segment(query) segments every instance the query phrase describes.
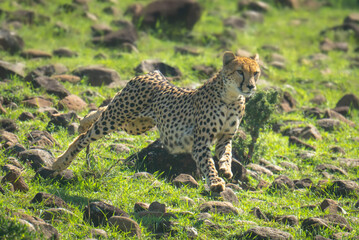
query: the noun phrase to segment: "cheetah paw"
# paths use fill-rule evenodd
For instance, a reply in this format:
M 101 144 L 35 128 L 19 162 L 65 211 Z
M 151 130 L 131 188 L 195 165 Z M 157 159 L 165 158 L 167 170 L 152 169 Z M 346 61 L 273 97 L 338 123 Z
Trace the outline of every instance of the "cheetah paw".
M 210 186 L 210 190 L 213 192 L 221 192 L 225 190 L 225 181 L 221 178 L 218 177 L 214 179 L 211 182 Z

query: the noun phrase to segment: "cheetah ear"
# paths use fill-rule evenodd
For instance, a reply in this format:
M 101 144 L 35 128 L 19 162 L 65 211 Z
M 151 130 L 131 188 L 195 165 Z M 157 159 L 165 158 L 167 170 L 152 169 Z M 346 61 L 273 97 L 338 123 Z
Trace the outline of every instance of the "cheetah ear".
M 255 55 L 251 57 L 251 58 L 257 62 L 258 64 L 259 60 L 259 56 L 257 52 Z
M 226 51 L 225 53 L 224 51 L 223 60 L 223 65 L 227 65 L 229 63 L 233 60 L 235 59 L 235 57 L 234 53 L 230 52 L 231 51 Z

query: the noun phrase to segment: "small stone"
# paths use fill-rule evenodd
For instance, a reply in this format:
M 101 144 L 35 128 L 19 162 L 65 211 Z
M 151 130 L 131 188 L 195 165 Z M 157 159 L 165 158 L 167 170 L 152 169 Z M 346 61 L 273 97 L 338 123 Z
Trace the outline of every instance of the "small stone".
M 35 107 L 39 108 L 44 107 L 51 107 L 53 104 L 52 100 L 43 98 L 44 97 L 38 96 L 40 97 L 35 97 L 27 99 L 21 102 L 26 106 L 29 107 Z
M 135 173 L 132 177 L 134 179 L 147 179 L 154 178 L 154 177 L 151 173 L 145 172 L 139 172 Z
M 197 56 L 201 53 L 198 50 L 192 47 L 180 46 L 176 46 L 175 49 L 175 53 L 178 53 L 184 55 L 190 55 Z
M 293 236 L 290 234 L 281 230 L 273 228 L 267 227 L 256 227 L 250 229 L 246 231 L 237 238 L 240 239 L 252 240 L 259 239 L 265 239 L 288 240 L 292 240 Z
M 171 66 L 165 63 L 158 60 L 148 59 L 150 60 L 145 60 L 140 63 L 135 69 L 135 72 L 139 74 L 144 73 L 152 72 L 153 71 L 158 70 L 167 78 L 171 80 L 178 79 L 182 76 L 182 74 L 180 70 L 176 67 Z
M 319 105 L 321 105 L 325 103 L 326 101 L 327 103 L 327 100 L 325 96 L 323 95 L 317 95 L 315 96 L 311 99 L 309 101 L 314 104 Z
M 349 168 L 352 168 L 359 167 L 359 159 L 354 159 L 342 158 L 338 158 L 340 165 L 343 165 Z
M 299 224 L 299 221 L 297 217 L 293 215 L 287 215 L 283 216 L 275 217 L 275 221 L 283 224 L 291 226 L 295 226 Z
M 342 122 L 347 124 L 352 127 L 355 127 L 356 124 L 353 122 L 349 120 L 339 113 L 335 111 L 328 109 L 324 112 L 324 118 L 335 119 L 336 119 Z
M 329 229 L 329 227 L 326 221 L 320 218 L 314 217 L 309 217 L 311 218 L 304 219 L 301 225 L 301 228 L 306 231 L 312 232 L 325 229 Z
M 140 202 L 136 202 L 138 203 L 135 203 L 134 208 L 134 212 L 138 213 L 136 212 L 148 211 L 149 207 L 149 204 Z
M 7 148 L 11 147 L 17 144 L 18 144 L 18 137 L 14 134 L 10 132 L 2 130 L 0 130 L 0 142 L 3 143 L 4 143 L 4 147 Z
M 74 217 L 75 215 L 74 213 L 64 208 L 50 208 L 48 209 L 47 209 L 42 212 L 41 213 L 40 217 L 46 221 L 61 220 L 65 220 L 69 217 Z
M 130 236 L 136 236 L 137 238 L 141 238 L 141 230 L 137 222 L 127 217 L 115 216 L 111 216 L 108 221 L 110 225 L 116 228 L 116 229 L 127 233 L 128 231 L 129 235 Z
M 359 98 L 355 95 L 352 93 L 344 95 L 341 99 L 340 99 L 336 105 L 336 107 L 346 106 L 348 107 L 352 107 L 356 109 L 359 109 Z
M 195 201 L 192 199 L 188 197 L 180 197 L 180 200 L 185 203 L 188 207 L 194 206 L 195 205 Z
M 108 235 L 106 231 L 102 229 L 93 228 L 95 229 L 91 229 L 90 232 L 90 236 L 98 239 L 103 239 L 103 238 L 107 239 L 108 237 Z
M 61 48 L 53 50 L 53 54 L 54 56 L 63 57 L 75 57 L 79 55 L 75 52 L 74 52 L 67 48 Z
M 229 27 L 236 29 L 244 29 L 246 25 L 246 21 L 242 18 L 236 17 L 237 16 L 232 16 L 223 20 L 223 25 Z
M 210 212 L 220 214 L 228 214 L 230 213 L 238 216 L 239 212 L 232 204 L 228 202 L 210 201 L 200 205 L 199 208 L 200 212 Z
M 31 203 L 40 203 L 44 205 L 45 207 L 56 208 L 68 208 L 68 206 L 64 200 L 59 197 L 55 195 L 49 194 L 50 193 L 38 192 L 31 201 Z
M 29 188 L 24 179 L 22 176 L 21 170 L 16 168 L 13 168 L 2 178 L 1 183 L 9 182 L 10 183 L 13 185 L 15 191 L 19 191 L 26 192 L 30 189 Z
M 92 86 L 96 86 L 109 85 L 120 81 L 120 77 L 118 73 L 115 70 L 97 66 L 89 66 L 85 67 L 81 67 L 76 69 L 72 72 L 73 74 L 82 78 L 87 78 L 87 82 Z
M 300 147 L 303 147 L 310 150 L 314 150 L 315 152 L 316 148 L 315 147 L 302 141 L 298 138 L 294 136 L 291 136 L 289 139 L 289 145 L 296 145 Z
M 155 212 L 166 213 L 166 205 L 164 204 L 162 204 L 158 202 L 152 202 L 149 207 L 148 211 Z
M 327 187 L 328 192 L 334 193 L 335 194 L 339 196 L 348 196 L 354 194 L 358 194 L 359 190 L 359 186 L 358 183 L 355 182 L 350 180 L 336 180 L 332 182 L 332 184 Z
M 129 151 L 131 151 L 129 147 L 128 147 L 124 144 L 111 144 L 110 146 L 110 150 L 116 152 L 118 154 L 126 153 L 127 154 L 131 152 Z
M 306 188 L 311 189 L 314 184 L 311 179 L 307 178 L 306 178 L 299 180 L 295 180 L 293 181 L 295 186 L 295 189 L 301 189 Z
M 259 207 L 255 207 L 251 209 L 250 213 L 251 213 L 256 217 L 259 219 L 261 219 L 265 221 L 269 221 L 269 220 L 265 214 L 261 211 Z
M 299 170 L 298 166 L 295 164 L 291 162 L 282 162 L 279 164 L 287 169 L 291 169 L 297 171 Z
M 294 182 L 286 176 L 284 175 L 280 175 L 273 181 L 270 187 L 270 188 L 278 190 L 283 190 L 288 189 L 293 190 L 294 188 Z
M 226 188 L 225 190 L 220 193 L 220 194 L 224 201 L 229 202 L 235 205 L 239 205 L 239 201 L 238 198 L 231 188 Z
M 173 180 L 173 184 L 177 187 L 188 186 L 194 188 L 198 188 L 199 186 L 198 182 L 190 175 L 188 174 L 180 174 Z
M 34 120 L 35 118 L 33 114 L 29 112 L 24 112 L 20 114 L 18 118 L 21 122 L 22 121 Z
M 330 214 L 334 214 L 339 212 L 343 213 L 342 211 L 343 209 L 339 206 L 337 202 L 331 199 L 325 199 L 320 205 L 320 209 L 324 212 L 328 211 Z
M 79 97 L 75 95 L 72 94 L 68 96 L 59 101 L 58 105 L 58 109 L 61 110 L 67 109 L 70 110 L 76 111 L 80 111 L 84 110 L 87 106 L 87 103 L 84 101 Z
M 80 82 L 81 80 L 81 78 L 77 76 L 64 74 L 60 74 L 62 75 L 54 75 L 50 77 L 52 78 L 62 82 L 66 82 L 75 83 L 73 84 Z
M 75 123 L 72 123 L 68 126 L 67 131 L 69 135 L 74 135 L 78 133 L 79 125 L 80 124 L 73 122 Z
M 32 49 L 28 49 L 30 50 L 26 50 L 24 51 L 19 55 L 25 58 L 31 59 L 32 58 L 51 58 L 52 56 L 51 54 L 40 50 Z
M 32 146 L 43 147 L 48 147 L 59 146 L 59 145 L 52 135 L 48 132 L 46 131 L 34 130 L 26 135 L 27 140 L 28 140 L 30 145 Z
M 211 214 L 210 214 L 206 212 L 202 212 L 204 213 L 199 213 L 197 216 L 197 220 L 200 221 L 208 220 L 212 218 Z
M 339 129 L 341 125 L 341 122 L 339 120 L 335 119 L 332 119 L 327 118 L 323 119 L 317 120 L 317 124 L 326 131 L 332 131 L 336 129 Z
M 16 132 L 18 129 L 18 127 L 15 121 L 11 119 L 10 119 L 2 118 L 4 119 L 0 119 L 0 129 L 3 130 L 4 130 L 8 132 Z
M 266 174 L 267 176 L 271 176 L 274 174 L 271 171 L 264 167 L 257 164 L 256 164 L 250 163 L 252 164 L 248 164 L 247 167 L 248 168 L 258 173 L 259 174 Z
M 342 169 L 339 168 L 339 167 L 329 164 L 319 164 L 321 165 L 317 165 L 315 169 L 320 172 L 326 171 L 330 173 L 336 173 L 341 174 L 346 176 L 347 174 L 347 172 Z
M 30 164 L 33 169 L 36 170 L 44 166 L 51 167 L 55 159 L 48 151 L 40 149 L 32 149 L 21 152 L 19 155 L 19 160 L 25 163 Z

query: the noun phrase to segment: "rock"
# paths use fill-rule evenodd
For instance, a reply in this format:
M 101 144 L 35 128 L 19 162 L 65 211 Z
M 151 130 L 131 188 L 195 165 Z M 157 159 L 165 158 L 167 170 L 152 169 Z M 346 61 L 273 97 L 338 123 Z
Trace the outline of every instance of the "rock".
M 283 92 L 282 98 L 281 98 L 279 106 L 284 112 L 288 112 L 295 108 L 296 104 L 296 100 L 293 98 L 289 92 Z
M 58 173 L 57 173 L 53 170 L 46 167 L 41 167 L 36 173 L 34 179 L 39 179 L 37 178 L 41 177 L 45 179 L 50 179 L 54 181 L 56 181 L 62 184 L 66 184 L 69 183 L 73 184 L 76 180 L 77 179 L 74 175 L 72 170 L 68 169 L 62 171 Z
M 349 168 L 354 168 L 359 166 L 359 159 L 354 159 L 342 158 L 338 158 L 338 160 L 341 166 L 342 165 L 343 165 Z
M 51 54 L 40 50 L 32 49 L 28 49 L 30 50 L 25 50 L 19 55 L 22 56 L 24 58 L 30 59 L 35 58 L 51 58 L 52 56 Z
M 134 211 L 135 213 L 144 211 L 148 211 L 149 207 L 149 204 L 140 202 L 136 202 L 138 203 L 135 203 L 134 207 Z
M 246 166 L 247 168 L 252 170 L 258 173 L 259 174 L 266 174 L 267 176 L 271 176 L 274 174 L 271 171 L 264 167 L 257 164 L 255 164 L 251 163 Z
M 344 23 L 350 23 L 359 24 L 359 14 L 357 13 L 353 13 L 349 14 L 346 18 L 345 16 Z
M 327 118 L 323 119 L 317 120 L 317 124 L 326 131 L 332 131 L 336 129 L 340 128 L 341 124 L 342 123 L 338 120 L 336 119 L 332 119 Z
M 86 207 L 85 206 L 83 217 L 85 221 L 91 223 L 96 227 L 102 224 L 106 223 L 106 220 L 113 216 L 115 216 L 130 217 L 127 213 L 120 209 L 114 206 L 105 203 L 100 201 L 96 202 L 89 203 Z
M 304 219 L 301 225 L 301 228 L 306 231 L 311 232 L 327 229 L 329 229 L 329 227 L 326 221 L 320 218 L 316 217 L 309 217 L 311 218 Z
M 39 76 L 41 77 L 37 77 L 31 81 L 32 85 L 36 88 L 40 87 L 44 89 L 45 89 L 46 92 L 50 94 L 53 94 L 61 98 L 63 98 L 70 95 L 71 93 L 60 83 L 55 79 L 49 77 L 43 76 Z
M 187 207 L 193 207 L 195 205 L 195 201 L 192 199 L 188 197 L 180 197 L 181 202 L 184 202 Z
M 19 161 L 15 158 L 13 157 L 9 157 L 6 161 L 7 164 L 10 164 L 16 167 L 17 167 L 22 170 L 23 168 L 23 167 Z
M 81 78 L 77 76 L 62 74 L 60 75 L 53 75 L 51 78 L 55 79 L 62 82 L 68 82 L 72 83 L 76 84 L 74 83 L 79 83 L 81 80 Z
M 22 50 L 24 46 L 24 42 L 23 39 L 14 32 L 4 29 L 0 29 L 0 49 L 1 49 L 10 53 L 11 54 L 13 54 L 17 52 Z
M 231 214 L 238 215 L 239 213 L 237 209 L 230 203 L 228 202 L 210 201 L 205 203 L 204 203 L 199 206 L 199 209 L 201 213 L 205 212 L 209 212 L 219 214 Z
M 160 173 L 164 173 L 163 176 L 172 179 L 182 173 L 185 173 L 195 177 L 196 178 L 200 176 L 200 174 L 193 159 L 192 158 L 191 154 L 179 154 L 173 155 L 168 152 L 160 141 L 156 139 L 156 141 L 145 148 L 129 157 L 128 159 L 132 161 L 136 161 L 138 171 L 145 170 L 151 173 L 159 172 Z
M 139 172 L 135 173 L 132 177 L 134 179 L 150 179 L 155 177 L 151 174 L 147 172 Z
M 329 109 L 327 109 L 324 114 L 324 118 L 335 119 L 340 120 L 342 122 L 347 124 L 352 127 L 355 127 L 356 124 L 353 122 L 345 118 L 344 116 L 337 112 Z
M 289 139 L 289 145 L 295 145 L 299 147 L 303 147 L 310 150 L 314 150 L 315 152 L 316 148 L 315 147 L 302 141 L 298 138 L 294 136 L 291 136 Z
M 13 146 L 18 143 L 18 137 L 14 134 L 10 132 L 4 130 L 0 130 L 0 143 L 4 143 L 5 148 L 10 148 L 8 147 Z
M 293 190 L 294 188 L 294 182 L 286 176 L 284 175 L 280 175 L 273 181 L 270 187 L 271 189 L 278 190 L 284 190 L 288 189 Z
M 174 51 L 175 49 L 175 53 L 178 53 L 184 55 L 191 55 L 196 56 L 200 55 L 200 54 L 199 50 L 193 47 L 185 46 L 175 46 Z
M 112 32 L 112 28 L 106 24 L 96 24 L 91 26 L 92 35 L 95 36 L 103 36 Z
M 200 19 L 201 13 L 201 8 L 198 2 L 194 0 L 166 1 L 168 0 L 157 0 L 150 3 L 142 9 L 138 14 L 134 15 L 132 21 L 141 28 L 166 29 L 172 28 L 176 30 L 183 28 L 191 30 L 196 23 Z M 160 26 L 156 25 L 160 22 Z
M 352 231 L 353 229 L 349 224 L 349 222 L 343 217 L 339 215 L 335 214 L 330 214 L 322 216 L 320 218 L 326 221 L 328 225 L 331 225 L 335 227 L 338 227 L 346 231 Z
M 2 118 L 4 119 L 0 119 L 0 129 L 3 130 L 7 131 L 8 132 L 14 132 L 18 130 L 18 127 L 14 120 L 10 119 Z
M 309 101 L 314 104 L 319 105 L 321 105 L 327 102 L 327 100 L 325 96 L 320 94 L 319 94 L 317 95 L 316 95 L 311 99 Z
M 334 50 L 342 51 L 347 52 L 348 50 L 348 44 L 345 42 L 333 42 L 329 39 L 325 38 L 320 44 L 320 50 L 323 52 L 328 52 Z
M 79 55 L 75 52 L 70 50 L 71 49 L 65 48 L 60 48 L 53 50 L 53 52 L 52 52 L 54 56 L 61 57 L 76 57 Z
M 103 45 L 107 47 L 119 47 L 126 43 L 133 44 L 137 41 L 138 36 L 137 35 L 136 29 L 132 27 L 128 27 L 116 31 L 112 31 L 108 33 L 107 33 L 103 36 L 96 36 L 92 38 L 92 42 L 95 44 L 99 44 Z
M 27 107 L 35 107 L 40 108 L 47 107 L 51 107 L 53 104 L 52 100 L 43 98 L 44 97 L 38 96 L 40 97 L 33 97 L 22 101 L 23 105 Z
M 47 223 L 46 223 L 40 218 L 35 217 L 21 213 L 15 213 L 17 219 L 22 219 L 30 223 L 35 227 L 36 231 L 43 235 L 44 240 L 45 239 L 58 240 L 60 239 L 60 235 L 56 229 L 51 225 Z
M 232 16 L 223 20 L 223 25 L 231 28 L 240 30 L 245 28 L 246 26 L 246 21 L 242 18 L 234 16 Z
M 306 108 L 303 110 L 303 114 L 307 117 L 316 118 L 316 119 L 320 119 L 323 113 L 323 111 L 316 107 L 312 108 Z
M 293 226 L 297 226 L 299 223 L 299 221 L 297 217 L 293 215 L 285 215 L 283 216 L 275 217 L 275 221 L 286 225 Z
M 125 153 L 127 154 L 131 152 L 129 151 L 131 151 L 129 147 L 128 147 L 124 144 L 111 144 L 110 146 L 110 150 L 116 152 L 118 154 Z
M 75 112 L 72 111 L 67 113 L 62 114 L 60 113 L 51 115 L 51 119 L 48 124 L 47 128 L 52 127 L 52 125 L 57 126 L 59 126 L 67 128 L 72 121 L 76 121 L 80 119 L 79 118 Z
M 278 4 L 282 5 L 280 6 L 288 7 L 292 9 L 297 9 L 299 6 L 298 0 L 276 0 L 275 2 Z
M 265 214 L 261 211 L 259 207 L 255 207 L 251 209 L 250 213 L 252 213 L 256 218 L 261 219 L 265 221 L 269 221 L 269 220 Z
M 60 110 L 69 109 L 67 110 L 80 111 L 86 109 L 87 105 L 87 103 L 79 97 L 76 95 L 72 94 L 67 96 L 58 102 L 58 109 Z
M 34 115 L 30 112 L 23 112 L 19 115 L 18 120 L 23 121 L 33 120 L 35 119 Z
M 167 213 L 166 212 L 166 205 L 164 204 L 162 204 L 158 202 L 152 202 L 149 206 L 148 211 L 153 212 Z
M 53 138 L 51 134 L 45 131 L 35 130 L 26 135 L 27 140 L 28 140 L 31 146 L 46 147 L 50 147 L 55 146 L 53 145 L 59 146 L 59 145 L 55 139 Z
M 333 109 L 331 110 L 334 111 L 344 116 L 350 116 L 351 114 L 350 107 L 346 106 L 339 106 L 341 107 L 336 107 Z
M 43 206 L 51 208 L 67 208 L 69 207 L 63 199 L 59 197 L 58 196 L 43 192 L 38 192 L 31 201 L 31 203 L 41 203 Z
M 74 217 L 75 215 L 74 213 L 64 208 L 50 208 L 41 212 L 40 217 L 46 221 L 61 220 L 65 220 L 69 217 Z
M 73 71 L 73 74 L 82 78 L 86 77 L 87 78 L 87 82 L 92 86 L 96 86 L 109 85 L 120 81 L 120 77 L 118 73 L 115 70 L 102 67 L 94 66 L 89 66 L 85 67 L 82 67 L 78 68 Z
M 358 183 L 355 182 L 350 180 L 336 180 L 332 182 L 332 184 L 327 187 L 327 191 L 335 194 L 339 196 L 346 196 L 354 194 L 358 194 L 359 190 L 359 187 Z
M 339 206 L 337 202 L 331 199 L 325 199 L 320 205 L 320 209 L 324 212 L 328 211 L 331 214 L 335 214 L 339 212 L 343 213 L 343 209 Z
M 19 160 L 27 164 L 30 164 L 33 169 L 37 170 L 44 166 L 51 167 L 55 159 L 49 152 L 41 149 L 32 149 L 21 152 L 19 155 Z
M 23 79 L 25 76 L 25 71 L 24 73 L 25 65 L 21 63 L 10 63 L 5 61 L 1 61 L 0 59 L 0 78 L 3 79 L 10 79 L 12 75 L 13 76 L 20 77 L 18 78 Z M 1 44 L 1 29 L 0 31 L 0 46 Z
M 193 71 L 198 72 L 199 75 L 205 77 L 203 78 L 208 78 L 212 76 L 216 71 L 216 70 L 213 66 L 199 65 L 194 65 L 192 68 Z
M 250 240 L 251 239 L 259 239 L 284 240 L 292 240 L 293 236 L 290 234 L 286 232 L 282 231 L 278 229 L 267 227 L 255 227 L 246 231 L 242 234 L 240 235 L 238 239 L 246 239 Z
M 321 165 L 317 165 L 315 169 L 316 170 L 320 172 L 326 171 L 330 173 L 336 173 L 347 176 L 347 172 L 344 170 L 336 166 L 329 164 L 319 164 Z
M 279 164 L 287 169 L 291 169 L 297 171 L 299 170 L 298 166 L 295 164 L 291 162 L 282 162 Z
M 264 17 L 262 13 L 260 12 L 248 10 L 249 11 L 243 11 L 242 13 L 242 17 L 247 20 L 252 23 L 252 22 L 263 23 L 264 19 Z
M 90 230 L 90 236 L 95 238 L 98 239 L 107 239 L 108 237 L 108 235 L 106 231 L 102 229 L 94 229 L 96 228 Z
M 271 66 L 276 68 L 279 69 L 283 69 L 281 70 L 286 69 L 285 63 L 276 61 L 273 61 L 269 63 L 270 66 L 271 64 Z
M 344 106 L 352 108 L 359 109 L 359 98 L 355 95 L 351 93 L 345 95 L 337 102 L 336 107 L 340 107 Z
M 239 205 L 239 201 L 238 198 L 231 188 L 226 188 L 225 190 L 220 193 L 220 194 L 224 201 L 229 202 L 235 205 Z
M 46 65 L 38 67 L 26 75 L 25 80 L 25 81 L 30 82 L 35 82 L 34 84 L 36 84 L 35 80 L 38 77 L 45 76 L 49 77 L 55 74 L 63 74 L 67 72 L 68 72 L 68 68 L 64 65 L 59 63 L 55 63 L 55 64 Z
M 303 178 L 305 179 L 297 180 L 293 180 L 295 189 L 299 189 L 308 188 L 308 189 L 312 188 L 314 184 L 310 178 Z
M 136 73 L 140 74 L 145 73 L 151 72 L 157 70 L 159 70 L 163 75 L 167 77 L 171 77 L 171 79 L 179 79 L 182 75 L 181 71 L 178 68 L 167 65 L 167 64 L 157 60 L 143 60 L 135 69 Z
M 17 144 L 11 145 L 7 148 L 5 148 L 7 149 L 3 152 L 8 155 L 12 154 L 17 155 L 21 152 L 26 150 L 24 146 L 20 144 L 16 143 Z M 6 147 L 6 144 L 5 145 Z
M 192 227 L 186 227 L 185 229 L 188 239 L 196 239 L 198 236 L 198 232 L 196 228 Z
M 323 237 L 319 235 L 318 235 L 314 237 L 314 240 L 331 240 L 331 239 Z
M 113 6 L 107 6 L 109 7 L 105 7 L 102 11 L 107 14 L 109 15 L 118 16 L 120 14 L 120 10 L 117 8 Z
M 109 224 L 114 227 L 118 230 L 122 231 L 127 233 L 128 232 L 130 237 L 136 236 L 137 238 L 141 238 L 141 230 L 138 224 L 133 220 L 127 217 L 115 216 L 113 216 L 108 220 Z
M 69 135 L 74 135 L 78 133 L 79 125 L 78 123 L 72 123 L 68 126 L 67 131 Z
M 20 191 L 25 192 L 29 191 L 29 188 L 24 179 L 22 176 L 21 170 L 14 167 L 2 178 L 1 183 L 9 182 L 10 183 L 13 185 L 15 191 Z
M 281 132 L 283 136 L 292 136 L 297 137 L 308 140 L 308 139 L 312 139 L 321 140 L 322 138 L 321 134 L 319 132 L 314 126 L 310 124 L 304 127 L 293 127 L 287 128 L 282 131 Z
M 173 183 L 176 187 L 188 186 L 194 188 L 198 188 L 199 186 L 199 184 L 197 182 L 191 175 L 187 174 L 180 174 L 172 181 Z

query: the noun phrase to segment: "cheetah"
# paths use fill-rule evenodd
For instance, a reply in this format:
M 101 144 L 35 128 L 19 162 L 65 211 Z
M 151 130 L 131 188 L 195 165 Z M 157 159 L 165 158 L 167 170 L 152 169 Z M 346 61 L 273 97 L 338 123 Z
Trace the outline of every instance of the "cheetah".
M 225 181 L 217 173 L 229 180 L 233 175 L 231 170 L 232 152 L 232 139 L 238 128 L 245 111 L 245 98 L 251 96 L 256 91 L 256 84 L 261 72 L 258 63 L 258 54 L 251 58 L 235 56 L 233 52 L 224 52 L 223 57 L 223 68 L 218 72 L 203 85 L 197 89 L 187 89 L 174 86 L 158 71 L 154 71 L 142 76 L 135 77 L 129 81 L 123 89 L 115 95 L 109 105 L 90 115 L 84 123 L 79 136 L 71 143 L 66 151 L 58 157 L 51 167 L 52 171 L 59 172 L 66 169 L 71 163 L 79 152 L 91 143 L 116 130 L 121 129 L 132 135 L 139 135 L 156 126 L 160 134 L 160 140 L 172 154 L 187 152 L 191 154 L 202 174 L 206 180 L 212 192 L 220 192 L 225 190 Z M 219 168 L 217 172 L 211 153 L 211 145 L 216 142 L 215 153 L 218 160 Z

